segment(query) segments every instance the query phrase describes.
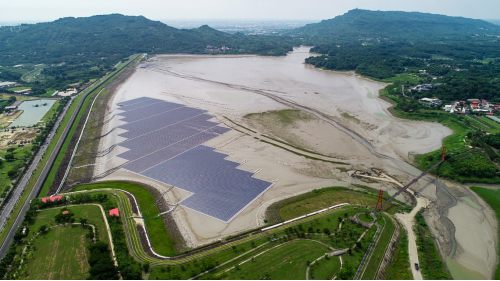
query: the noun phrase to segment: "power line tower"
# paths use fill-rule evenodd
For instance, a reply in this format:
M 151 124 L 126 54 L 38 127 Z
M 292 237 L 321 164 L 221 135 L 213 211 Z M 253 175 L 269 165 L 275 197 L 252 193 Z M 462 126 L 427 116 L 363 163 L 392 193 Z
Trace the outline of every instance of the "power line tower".
M 376 207 L 375 208 L 376 211 L 377 209 L 381 211 L 382 210 L 383 200 L 383 192 L 385 191 L 381 190 L 379 192 L 379 196 Z

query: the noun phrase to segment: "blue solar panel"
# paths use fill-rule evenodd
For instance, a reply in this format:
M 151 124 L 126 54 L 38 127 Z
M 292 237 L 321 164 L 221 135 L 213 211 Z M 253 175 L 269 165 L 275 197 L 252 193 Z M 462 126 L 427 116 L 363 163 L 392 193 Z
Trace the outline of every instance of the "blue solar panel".
M 174 124 L 200 115 L 206 111 L 192 108 L 181 107 L 181 108 L 165 112 L 149 118 L 140 120 L 138 121 L 120 126 L 119 127 L 128 131 L 119 135 L 127 138 L 134 138 L 143 134 L 169 126 Z M 205 120 L 211 118 L 205 114 L 203 118 Z
M 237 169 L 235 169 L 236 163 L 222 159 L 228 155 L 214 152 L 212 148 L 201 145 L 141 173 L 148 177 L 174 186 L 185 190 L 194 193 L 192 196 L 181 202 L 181 205 L 221 220 L 227 222 L 234 217 L 237 213 L 254 200 L 263 192 L 271 186 L 270 182 L 265 181 L 258 179 L 252 177 L 252 173 Z
M 187 139 L 173 144 L 155 152 L 151 155 L 144 157 L 140 158 L 125 165 L 122 167 L 131 171 L 139 173 L 156 165 L 166 161 L 191 149 L 217 136 L 218 135 L 211 132 L 207 131 L 206 132 L 202 132 Z M 227 128 L 217 127 L 216 128 L 226 129 Z
M 160 103 L 155 103 L 141 107 L 121 113 L 116 113 L 121 116 L 125 116 L 120 120 L 127 122 L 132 122 L 146 118 L 152 117 L 156 115 L 176 109 L 184 107 L 183 105 L 173 103 L 165 102 L 158 102 Z
M 129 123 L 119 126 L 128 131 L 119 135 L 128 139 L 118 145 L 130 149 L 117 156 L 129 161 L 122 167 L 128 170 L 193 193 L 179 204 L 227 223 L 271 186 L 270 182 L 254 178 L 252 173 L 236 168 L 241 164 L 224 159 L 228 155 L 214 151 L 216 149 L 201 144 L 231 130 L 208 120 L 214 117 L 201 110 L 150 98 L 140 98 L 134 100 L 123 102 L 120 109 L 126 111 L 118 114 L 125 117 L 121 120 Z
M 135 110 L 136 109 L 150 105 L 156 103 L 163 102 L 165 102 L 160 100 L 154 99 L 150 99 L 148 100 L 142 101 L 128 105 L 126 105 L 118 108 L 121 110 L 126 111 L 128 111 Z
M 130 105 L 136 103 L 145 101 L 150 100 L 152 100 L 152 98 L 146 97 L 142 97 L 138 98 L 122 102 L 116 103 L 119 105 L 124 105 L 122 106 Z

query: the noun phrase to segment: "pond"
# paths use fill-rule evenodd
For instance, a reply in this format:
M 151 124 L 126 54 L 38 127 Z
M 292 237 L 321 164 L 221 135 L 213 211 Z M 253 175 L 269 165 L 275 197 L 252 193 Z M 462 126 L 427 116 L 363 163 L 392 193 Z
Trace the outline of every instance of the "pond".
M 52 106 L 57 100 L 53 99 L 40 99 L 42 100 L 25 101 L 17 108 L 24 111 L 16 120 L 9 125 L 11 127 L 15 126 L 19 126 L 23 127 L 30 126 L 37 124 L 43 117 L 51 108 Z

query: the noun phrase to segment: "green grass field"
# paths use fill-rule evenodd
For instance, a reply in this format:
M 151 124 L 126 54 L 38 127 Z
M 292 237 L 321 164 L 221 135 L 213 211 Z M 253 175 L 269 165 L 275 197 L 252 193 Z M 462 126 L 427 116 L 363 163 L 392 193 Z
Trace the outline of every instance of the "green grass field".
M 307 265 L 307 261 L 311 262 L 330 251 L 327 247 L 317 242 L 305 240 L 294 240 L 267 252 L 255 258 L 254 262 L 250 261 L 240 265 L 239 269 L 233 268 L 221 277 L 226 280 L 247 279 L 252 279 L 254 280 L 266 278 L 272 279 L 287 280 L 305 279 Z
M 86 247 L 89 243 L 88 239 L 84 237 L 89 232 L 87 228 L 75 225 L 68 225 L 53 228 L 46 233 L 36 238 L 27 256 L 27 261 L 23 266 L 20 273 L 22 279 L 85 279 L 88 274 L 88 270 L 89 266 L 87 261 L 88 255 Z M 110 242 L 100 207 L 92 205 L 67 206 L 67 210 L 75 214 L 76 223 L 81 218 L 87 219 L 89 223 L 95 225 L 97 234 L 99 240 L 108 243 Z M 29 222 L 27 226 L 30 230 L 26 238 L 27 240 L 31 240 L 38 231 L 41 225 L 45 225 L 48 227 L 60 224 L 55 222 L 54 217 L 61 212 L 63 206 L 52 209 L 42 210 L 38 211 L 36 217 Z M 26 244 L 21 244 L 18 248 L 21 250 Z
M 413 280 L 413 276 L 411 271 L 408 252 L 408 238 L 403 229 L 401 229 L 401 235 L 400 242 L 396 250 L 395 249 L 393 260 L 391 264 L 386 268 L 385 273 L 387 280 Z
M 18 91 L 28 89 L 30 89 L 30 87 L 19 86 L 21 87 L 17 87 L 9 88 L 10 91 Z
M 347 203 L 375 207 L 378 197 L 370 194 L 366 194 L 352 190 L 340 189 L 334 189 L 325 188 L 298 196 L 293 198 L 284 206 L 279 210 L 279 214 L 282 220 L 287 220 L 329 207 L 335 205 L 342 203 Z M 385 211 L 391 214 L 397 212 L 398 207 L 390 202 L 385 209 Z
M 309 278 L 313 280 L 331 280 L 333 276 L 337 273 L 340 268 L 340 258 L 337 256 L 332 256 L 327 259 L 323 258 L 323 259 L 317 261 L 311 268 L 309 272 Z
M 99 239 L 109 244 L 109 240 L 102 214 L 98 206 L 90 205 L 80 205 L 76 206 L 72 206 L 67 208 L 76 215 L 74 217 L 77 223 L 79 218 L 87 219 L 89 223 L 93 224 L 97 227 L 99 234 Z M 29 240 L 35 235 L 41 225 L 45 225 L 50 226 L 59 224 L 55 222 L 54 218 L 57 214 L 61 212 L 62 207 L 58 208 L 43 210 L 43 209 L 38 212 L 36 217 L 26 225 L 31 229 L 27 237 Z
M 360 214 L 359 217 L 360 220 L 367 222 L 373 222 L 373 218 L 369 215 L 365 214 Z
M 496 215 L 497 219 L 497 224 L 500 219 L 500 191 L 498 190 L 489 189 L 480 187 L 472 186 L 471 185 L 471 189 L 478 195 L 486 202 L 487 202 L 494 211 Z M 500 277 L 500 262 L 499 264 L 497 260 L 497 266 L 495 272 L 494 279 L 499 281 Z M 500 224 L 497 228 L 498 234 L 499 236 L 500 234 Z M 498 250 L 500 251 L 500 244 L 497 243 Z
M 84 236 L 89 233 L 88 229 L 78 225 L 69 225 L 54 228 L 36 238 L 31 245 L 32 249 L 27 256 L 21 272 L 21 279 L 36 280 L 80 280 L 88 278 L 89 265 L 87 261 L 89 254 L 85 246 L 89 245 L 89 240 Z
M 371 280 L 375 279 L 375 275 L 379 267 L 381 261 L 385 253 L 385 251 L 392 237 L 395 230 L 395 225 L 389 217 L 384 214 L 383 213 L 380 217 L 384 216 L 385 220 L 385 226 L 383 231 L 380 235 L 379 241 L 374 250 L 370 260 L 366 267 L 364 274 L 362 277 L 363 280 Z M 379 218 L 378 223 L 382 225 L 384 221 Z
M 141 208 L 144 217 L 149 219 L 145 219 L 146 226 L 150 234 L 152 245 L 156 252 L 161 255 L 170 256 L 174 256 L 176 253 L 164 225 L 161 217 L 152 218 L 158 214 L 158 210 L 156 206 L 154 206 L 154 200 L 150 193 L 138 185 L 124 182 L 104 182 L 102 183 L 97 183 L 93 184 L 81 185 L 74 189 L 73 191 L 98 189 L 103 188 L 112 188 L 125 190 L 133 194 L 136 198 Z

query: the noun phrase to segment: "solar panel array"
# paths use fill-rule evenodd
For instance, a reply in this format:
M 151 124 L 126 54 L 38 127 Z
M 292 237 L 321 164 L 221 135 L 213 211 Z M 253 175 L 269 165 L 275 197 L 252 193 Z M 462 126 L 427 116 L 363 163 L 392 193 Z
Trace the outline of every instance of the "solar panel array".
M 129 150 L 116 156 L 129 161 L 122 167 L 128 170 L 187 191 L 193 194 L 179 203 L 183 206 L 225 222 L 229 222 L 250 203 L 254 201 L 257 197 L 271 187 L 272 183 L 252 177 L 254 174 L 236 168 L 241 164 L 224 159 L 228 155 L 217 152 L 213 148 L 201 144 L 231 130 L 220 126 L 215 122 L 207 121 L 213 117 L 203 110 L 151 98 L 144 97 L 119 103 L 119 109 L 124 111 L 116 115 L 122 116 L 121 120 L 127 123 L 118 127 L 128 131 L 118 135 L 127 139 L 118 145 Z

